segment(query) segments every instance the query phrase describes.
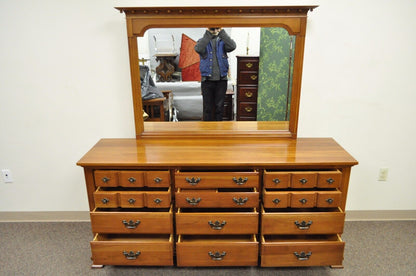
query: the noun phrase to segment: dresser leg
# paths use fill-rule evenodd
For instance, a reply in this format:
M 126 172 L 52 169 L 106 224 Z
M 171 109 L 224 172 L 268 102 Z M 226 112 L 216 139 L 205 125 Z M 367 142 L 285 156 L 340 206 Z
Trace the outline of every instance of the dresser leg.
M 91 268 L 96 269 L 100 269 L 104 267 L 104 265 L 97 265 L 93 264 L 92 263 Z
M 331 265 L 330 267 L 333 269 L 342 269 L 345 267 L 342 265 Z

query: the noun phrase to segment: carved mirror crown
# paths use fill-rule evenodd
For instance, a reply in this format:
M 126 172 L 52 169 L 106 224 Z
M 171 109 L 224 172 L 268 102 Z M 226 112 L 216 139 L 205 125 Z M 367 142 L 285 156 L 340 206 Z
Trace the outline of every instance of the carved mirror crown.
M 229 7 L 116 7 L 120 12 L 124 12 L 126 16 L 132 90 L 135 119 L 136 136 L 140 137 L 169 135 L 170 136 L 213 136 L 217 135 L 226 136 L 267 136 L 296 138 L 298 121 L 304 48 L 307 18 L 307 13 L 318 6 L 278 6 L 244 7 L 231 6 Z M 144 122 L 143 117 L 139 68 L 139 58 L 137 38 L 143 36 L 146 30 L 153 28 L 188 28 L 214 26 L 228 27 L 281 27 L 287 30 L 289 34 L 296 37 L 295 42 L 296 46 L 294 55 L 292 85 L 292 96 L 290 104 L 290 120 L 285 123 L 275 121 L 259 122 L 232 121 L 224 122 L 175 122 L 173 127 L 171 122 Z

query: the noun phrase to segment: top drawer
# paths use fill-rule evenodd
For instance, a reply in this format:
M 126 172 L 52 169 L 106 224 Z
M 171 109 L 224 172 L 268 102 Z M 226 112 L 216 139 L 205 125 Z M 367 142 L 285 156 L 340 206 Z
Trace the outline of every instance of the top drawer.
M 341 183 L 342 174 L 338 169 L 333 171 L 297 171 L 289 172 L 283 171 L 279 172 L 271 171 L 264 171 L 264 188 L 275 189 L 298 188 L 312 188 L 316 187 L 321 188 L 339 188 Z
M 169 171 L 129 171 L 107 170 L 96 170 L 94 173 L 94 179 L 96 187 L 115 187 L 119 186 L 124 187 L 168 187 L 170 186 L 170 176 Z
M 175 173 L 175 186 L 178 188 L 198 189 L 213 188 L 259 188 L 259 175 L 257 171 L 249 172 L 179 172 L 179 171 Z
M 242 58 L 239 58 L 238 61 L 238 71 L 258 71 L 259 65 L 259 61 L 258 57 L 246 57 Z

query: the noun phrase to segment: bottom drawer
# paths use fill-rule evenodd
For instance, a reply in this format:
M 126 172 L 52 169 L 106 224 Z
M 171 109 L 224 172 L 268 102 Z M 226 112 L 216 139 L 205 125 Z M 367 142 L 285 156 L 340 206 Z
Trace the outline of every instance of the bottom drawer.
M 128 235 L 106 234 L 97 234 L 91 244 L 93 265 L 115 265 L 166 266 L 173 266 L 173 235 Z
M 262 236 L 261 255 L 261 266 L 265 267 L 290 266 L 319 266 L 342 265 L 344 248 L 345 244 L 341 239 L 339 235 L 313 235 L 309 236 Z
M 258 262 L 258 243 L 255 235 L 233 236 L 185 236 L 179 235 L 176 249 L 177 261 L 177 266 L 257 266 Z

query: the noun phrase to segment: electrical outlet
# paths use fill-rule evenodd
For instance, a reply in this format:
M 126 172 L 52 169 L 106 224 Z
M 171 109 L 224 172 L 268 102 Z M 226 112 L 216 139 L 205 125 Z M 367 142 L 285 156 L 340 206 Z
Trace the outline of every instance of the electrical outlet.
M 5 183 L 12 183 L 13 181 L 13 179 L 11 173 L 9 169 L 3 169 L 1 170 L 3 178 L 3 179 Z
M 379 173 L 378 180 L 381 181 L 387 181 L 388 173 L 388 168 L 380 168 Z

